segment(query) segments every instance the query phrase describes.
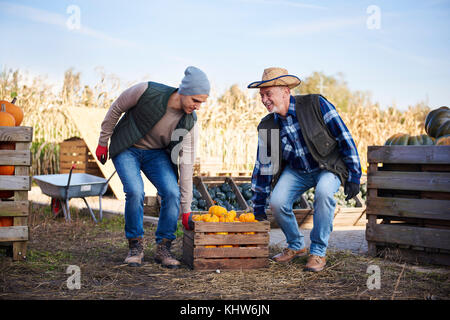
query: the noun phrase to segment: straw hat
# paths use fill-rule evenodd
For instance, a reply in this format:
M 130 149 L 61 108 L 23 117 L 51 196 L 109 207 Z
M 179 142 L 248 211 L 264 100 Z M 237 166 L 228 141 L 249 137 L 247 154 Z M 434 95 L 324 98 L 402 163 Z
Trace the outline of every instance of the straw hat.
M 287 86 L 291 89 L 297 87 L 302 81 L 297 77 L 293 75 L 289 75 L 287 69 L 273 67 L 272 68 L 268 68 L 263 71 L 262 81 L 255 81 L 248 85 L 248 88 L 257 88 L 275 86 Z

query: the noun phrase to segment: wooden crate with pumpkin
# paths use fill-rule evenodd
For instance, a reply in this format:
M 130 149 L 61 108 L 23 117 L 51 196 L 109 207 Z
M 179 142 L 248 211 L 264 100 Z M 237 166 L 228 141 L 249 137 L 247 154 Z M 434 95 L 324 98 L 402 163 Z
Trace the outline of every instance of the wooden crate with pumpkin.
M 252 220 L 251 215 L 254 219 L 253 213 L 242 213 L 241 216 L 248 215 L 249 219 L 240 219 L 244 222 L 226 222 L 194 221 L 194 230 L 184 230 L 183 245 L 183 262 L 190 266 L 194 270 L 202 271 L 240 269 L 252 269 L 268 267 L 269 261 L 269 237 L 270 225 L 268 221 L 261 222 Z
M 28 200 L 28 192 L 31 187 L 30 166 L 31 168 L 31 143 L 34 130 L 30 127 L 19 126 L 23 118 L 23 113 L 20 108 L 11 103 L 4 101 L 0 101 L 1 106 L 0 115 L 0 247 L 6 247 L 12 254 L 13 260 L 20 260 L 26 258 L 27 243 L 29 237 L 28 222 L 28 217 L 30 209 L 30 204 Z
M 209 208 L 214 205 L 218 205 L 224 207 L 228 210 L 233 210 L 239 213 L 247 212 L 251 210 L 245 199 L 241 193 L 235 181 L 236 178 L 229 176 L 217 176 L 211 177 L 195 176 L 193 179 L 194 189 L 194 200 L 193 212 L 201 212 L 208 211 Z M 200 197 L 195 196 L 196 190 Z M 202 204 L 197 202 L 203 200 Z

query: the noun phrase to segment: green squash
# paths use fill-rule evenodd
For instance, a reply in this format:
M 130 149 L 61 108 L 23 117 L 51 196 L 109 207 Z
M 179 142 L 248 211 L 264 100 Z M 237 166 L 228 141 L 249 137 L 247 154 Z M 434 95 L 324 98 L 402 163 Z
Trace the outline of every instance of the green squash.
M 439 108 L 431 111 L 428 114 L 425 121 L 425 130 L 427 134 L 431 137 L 438 138 L 445 135 L 450 134 L 450 110 L 447 106 L 443 106 Z
M 429 137 L 429 136 L 425 134 L 414 136 L 412 136 L 408 134 L 398 133 L 399 134 L 395 134 L 387 139 L 384 145 L 388 146 L 393 145 L 433 145 L 434 143 L 433 139 Z

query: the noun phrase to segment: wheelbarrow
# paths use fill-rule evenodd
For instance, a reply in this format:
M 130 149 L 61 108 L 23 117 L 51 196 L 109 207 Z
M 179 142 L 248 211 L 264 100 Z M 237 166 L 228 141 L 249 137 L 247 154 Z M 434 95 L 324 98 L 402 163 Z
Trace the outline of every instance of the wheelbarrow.
M 33 177 L 43 193 L 51 197 L 51 209 L 55 216 L 58 216 L 62 211 L 66 221 L 71 221 L 69 206 L 69 200 L 72 198 L 82 198 L 84 201 L 95 223 L 98 222 L 93 212 L 85 198 L 95 196 L 99 196 L 99 220 L 102 221 L 102 197 L 106 191 L 110 180 L 116 172 L 116 171 L 107 179 L 92 175 L 83 173 L 72 173 L 72 170 L 76 167 L 73 165 L 69 174 L 37 175 Z

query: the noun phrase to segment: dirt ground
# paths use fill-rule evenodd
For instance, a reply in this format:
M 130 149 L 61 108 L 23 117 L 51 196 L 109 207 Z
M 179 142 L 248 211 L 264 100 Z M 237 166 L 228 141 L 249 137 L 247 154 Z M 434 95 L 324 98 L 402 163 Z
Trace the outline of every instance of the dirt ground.
M 357 255 L 347 251 L 333 251 L 328 253 L 327 269 L 319 273 L 303 272 L 306 257 L 298 258 L 285 266 L 271 262 L 267 269 L 212 272 L 195 272 L 184 265 L 178 270 L 169 270 L 153 262 L 155 226 L 150 225 L 145 227 L 146 244 L 144 265 L 139 268 L 132 268 L 122 264 L 127 252 L 127 243 L 124 236 L 123 226 L 124 222 L 121 216 L 104 220 L 96 226 L 89 217 L 73 209 L 72 216 L 74 221 L 70 224 L 61 219 L 53 219 L 48 208 L 34 207 L 29 218 L 30 236 L 26 261 L 13 262 L 5 249 L 0 249 L 0 299 L 116 299 L 207 300 L 224 299 L 252 300 L 341 299 L 384 299 L 428 299 L 437 300 L 450 298 L 450 269 L 442 267 L 411 265 L 383 259 Z M 71 274 L 65 273 L 71 264 L 80 267 L 81 289 L 68 290 L 67 281 Z M 380 269 L 380 288 L 370 290 L 367 284 L 372 278 L 368 269 L 372 264 Z M 179 228 L 174 246 L 174 253 L 180 260 L 182 253 L 182 232 Z M 270 247 L 270 255 L 278 254 L 279 248 Z

